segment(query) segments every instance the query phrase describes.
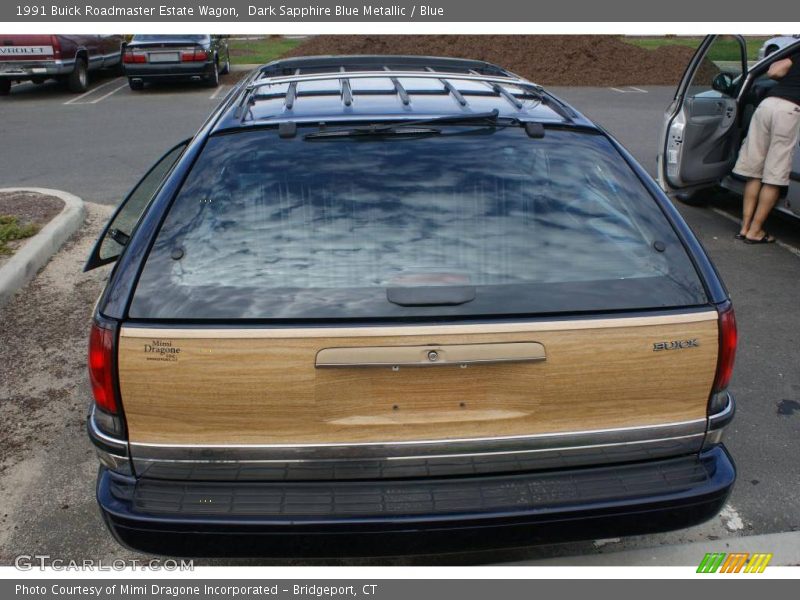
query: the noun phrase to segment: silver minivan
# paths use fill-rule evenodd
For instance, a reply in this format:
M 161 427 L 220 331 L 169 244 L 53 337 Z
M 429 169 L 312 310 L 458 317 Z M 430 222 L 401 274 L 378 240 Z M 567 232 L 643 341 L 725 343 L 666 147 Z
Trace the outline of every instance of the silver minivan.
M 698 203 L 707 197 L 702 191 L 718 186 L 741 195 L 746 181 L 732 173 L 741 144 L 746 135 L 751 118 L 757 106 L 777 82 L 767 77 L 767 70 L 771 64 L 800 50 L 800 39 L 752 64 L 747 61 L 747 42 L 743 36 L 712 36 L 705 38 L 687 67 L 672 102 L 666 110 L 658 156 L 658 180 L 663 189 L 690 203 Z M 790 184 L 782 195 L 776 207 L 779 212 L 800 218 L 800 151 L 794 157 Z M 739 61 L 712 61 L 709 57 L 720 55 L 719 48 L 731 45 L 732 40 L 739 46 Z

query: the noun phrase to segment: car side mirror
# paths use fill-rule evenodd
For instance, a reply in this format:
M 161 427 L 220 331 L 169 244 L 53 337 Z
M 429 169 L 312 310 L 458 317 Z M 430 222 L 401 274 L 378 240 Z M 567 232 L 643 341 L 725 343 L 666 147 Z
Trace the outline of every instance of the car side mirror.
M 712 87 L 714 90 L 726 95 L 732 96 L 734 91 L 734 74 L 727 72 L 719 72 L 714 78 L 712 82 Z

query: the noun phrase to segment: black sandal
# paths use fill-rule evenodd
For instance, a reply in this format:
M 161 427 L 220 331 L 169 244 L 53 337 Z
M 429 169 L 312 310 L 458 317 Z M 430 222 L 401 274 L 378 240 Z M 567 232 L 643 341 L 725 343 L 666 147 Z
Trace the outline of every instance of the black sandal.
M 744 240 L 746 239 L 746 235 L 740 233 L 736 233 L 734 237 L 737 240 Z
M 777 240 L 773 237 L 771 237 L 765 230 L 765 235 L 761 239 L 757 240 L 752 240 L 747 238 L 743 239 L 746 244 L 756 245 L 761 244 L 770 244 L 775 242 Z

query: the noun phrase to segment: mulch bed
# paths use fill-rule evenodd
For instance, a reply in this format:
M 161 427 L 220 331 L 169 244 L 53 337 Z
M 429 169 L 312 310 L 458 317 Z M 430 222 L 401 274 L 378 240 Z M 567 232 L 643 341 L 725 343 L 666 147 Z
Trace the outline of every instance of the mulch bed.
M 20 226 L 32 224 L 40 229 L 61 212 L 64 207 L 63 201 L 57 197 L 28 192 L 0 192 L 0 215 L 17 217 Z M 27 239 L 8 241 L 8 246 L 13 252 L 23 244 Z M 11 256 L 0 254 L 0 266 Z
M 641 48 L 625 42 L 617 36 L 607 35 L 413 35 L 322 35 L 308 39 L 283 56 L 301 56 L 335 54 L 394 54 L 446 56 L 483 60 L 495 63 L 530 80 L 544 85 L 595 86 L 653 85 L 677 85 L 695 50 L 691 48 L 677 45 L 665 46 L 652 50 Z

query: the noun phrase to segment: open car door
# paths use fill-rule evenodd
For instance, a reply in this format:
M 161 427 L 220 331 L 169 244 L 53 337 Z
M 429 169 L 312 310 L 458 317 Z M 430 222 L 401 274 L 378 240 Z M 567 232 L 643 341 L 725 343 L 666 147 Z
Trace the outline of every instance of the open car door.
M 715 185 L 731 171 L 735 163 L 742 136 L 741 124 L 738 115 L 738 93 L 747 75 L 746 41 L 740 36 L 712 36 L 705 37 L 686 69 L 672 102 L 665 113 L 658 159 L 658 178 L 662 188 L 669 192 L 686 192 Z

